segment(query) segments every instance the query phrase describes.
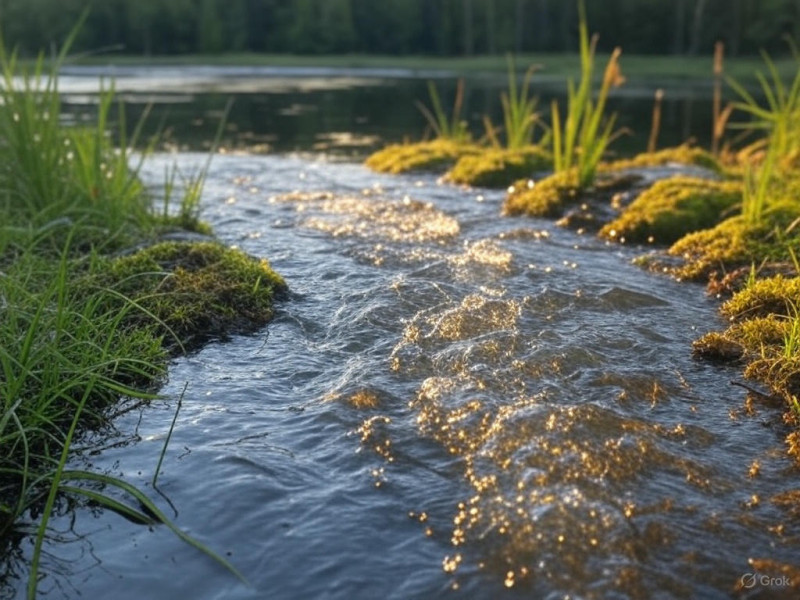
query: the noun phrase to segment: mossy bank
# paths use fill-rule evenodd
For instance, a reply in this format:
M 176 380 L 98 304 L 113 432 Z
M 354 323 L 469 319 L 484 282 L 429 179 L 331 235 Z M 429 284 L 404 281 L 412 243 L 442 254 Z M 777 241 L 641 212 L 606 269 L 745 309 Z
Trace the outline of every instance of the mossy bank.
M 63 52 L 47 74 L 42 59 L 27 73 L 0 47 L 0 165 L 0 347 L 0 545 L 7 551 L 21 538 L 19 531 L 35 531 L 27 597 L 36 597 L 42 544 L 58 496 L 84 497 L 143 523 L 161 523 L 235 573 L 229 563 L 175 528 L 144 493 L 111 476 L 87 471 L 64 471 L 73 442 L 89 430 L 108 425 L 112 410 L 122 397 L 147 401 L 155 397 L 171 356 L 192 350 L 208 340 L 253 331 L 273 318 L 275 301 L 287 286 L 264 259 L 257 259 L 198 234 L 189 242 L 162 241 L 167 237 L 189 237 L 179 230 L 208 233 L 210 228 L 198 219 L 198 208 L 207 169 L 189 177 L 168 176 L 161 191 L 144 185 L 137 173 L 141 160 L 129 151 L 138 140 L 126 138 L 123 113 L 114 111 L 113 92 L 101 93 L 95 123 L 69 128 L 59 118 L 58 70 Z M 98 482 L 136 500 L 126 503 L 103 491 L 65 483 L 66 479 Z

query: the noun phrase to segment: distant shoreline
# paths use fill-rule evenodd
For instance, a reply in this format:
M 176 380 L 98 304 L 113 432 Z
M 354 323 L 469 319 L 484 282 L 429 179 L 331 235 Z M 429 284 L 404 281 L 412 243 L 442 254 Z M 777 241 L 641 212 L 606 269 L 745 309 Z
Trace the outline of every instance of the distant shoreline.
M 151 56 L 111 54 L 83 57 L 66 61 L 64 66 L 75 65 L 163 66 L 174 65 L 242 66 L 274 66 L 278 67 L 360 69 L 394 69 L 408 71 L 411 75 L 430 76 L 431 72 L 440 71 L 439 76 L 451 76 L 506 73 L 507 65 L 505 55 L 462 57 L 394 56 L 349 54 L 343 55 L 307 55 L 239 53 L 235 54 L 198 54 Z M 632 82 L 671 79 L 686 81 L 711 82 L 713 78 L 713 56 L 625 55 L 620 60 L 623 74 Z M 521 73 L 531 64 L 541 65 L 541 75 L 550 78 L 574 74 L 580 66 L 577 54 L 554 54 L 526 54 L 518 56 L 516 63 Z M 726 58 L 724 74 L 745 83 L 755 81 L 755 71 L 763 64 L 759 57 Z M 789 78 L 796 72 L 797 64 L 793 57 L 775 59 L 779 72 Z M 603 55 L 597 55 L 600 62 L 604 60 Z

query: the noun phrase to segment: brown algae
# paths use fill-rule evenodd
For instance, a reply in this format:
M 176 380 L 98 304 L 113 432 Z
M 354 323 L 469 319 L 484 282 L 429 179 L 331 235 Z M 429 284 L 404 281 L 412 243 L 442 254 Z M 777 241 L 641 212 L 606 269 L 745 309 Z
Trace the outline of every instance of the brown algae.
M 678 176 L 658 181 L 639 195 L 615 220 L 605 225 L 599 233 L 603 237 L 620 241 L 641 242 L 672 243 L 689 233 L 711 227 L 718 223 L 729 209 L 742 201 L 742 184 L 737 182 L 716 181 L 695 177 Z
M 490 148 L 474 154 L 467 154 L 459 158 L 452 169 L 446 174 L 446 179 L 454 183 L 493 188 L 503 188 L 508 186 L 518 179 L 530 176 L 537 172 L 552 169 L 552 156 L 545 150 L 538 146 L 529 146 L 521 149 Z
M 457 162 L 461 157 L 479 154 L 482 150 L 474 144 L 446 139 L 434 139 L 434 140 L 415 143 L 392 144 L 372 154 L 365 162 L 366 166 L 376 171 L 394 174 L 420 170 L 444 170 Z

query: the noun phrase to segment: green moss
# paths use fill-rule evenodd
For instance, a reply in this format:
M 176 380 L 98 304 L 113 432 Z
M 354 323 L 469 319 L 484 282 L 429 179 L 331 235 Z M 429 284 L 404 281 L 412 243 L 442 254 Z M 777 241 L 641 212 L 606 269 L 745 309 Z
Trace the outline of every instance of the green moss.
M 777 354 L 789 330 L 790 324 L 789 320 L 776 315 L 768 315 L 760 317 L 754 317 L 731 325 L 724 333 L 712 332 L 705 335 L 694 343 L 694 351 L 701 356 L 725 361 L 745 357 L 750 359 L 761 358 L 766 354 L 772 356 Z
M 576 202 L 580 197 L 581 191 L 578 185 L 578 172 L 576 168 L 551 175 L 536 182 L 532 180 L 522 180 L 515 183 L 509 190 L 503 208 L 504 214 L 513 215 L 525 214 L 530 216 L 545 217 L 558 217 L 563 211 L 565 204 Z
M 682 145 L 676 147 L 668 148 L 654 152 L 640 154 L 630 159 L 624 159 L 601 165 L 601 172 L 613 171 L 625 169 L 662 166 L 672 164 L 678 164 L 702 167 L 718 173 L 723 171 L 719 161 L 707 151 L 687 145 Z
M 773 277 L 758 280 L 737 293 L 721 307 L 721 312 L 732 320 L 750 319 L 771 314 L 787 316 L 793 316 L 795 307 L 800 305 L 800 277 L 786 278 L 781 275 L 777 275 Z
M 722 182 L 692 177 L 679 176 L 659 181 L 640 194 L 638 198 L 626 208 L 618 218 L 604 226 L 600 232 L 601 236 L 622 241 L 641 242 L 673 243 L 688 233 L 710 227 L 719 222 L 724 212 L 742 201 L 742 184 L 735 182 Z
M 523 149 L 515 150 L 500 148 L 491 148 L 484 150 L 479 153 L 462 156 L 447 175 L 447 179 L 455 183 L 486 187 L 503 188 L 508 186 L 518 179 L 529 176 L 538 171 L 548 170 L 552 168 L 552 157 L 547 151 L 537 146 L 530 146 Z
M 462 156 L 478 154 L 481 150 L 479 147 L 469 143 L 460 143 L 445 139 L 438 139 L 430 141 L 414 143 L 390 145 L 368 157 L 364 164 L 375 171 L 395 174 L 418 170 L 431 170 L 444 169 L 452 165 Z
M 677 276 L 684 279 L 701 279 L 707 277 L 713 270 L 731 271 L 738 267 L 767 262 L 791 261 L 791 251 L 800 252 L 800 236 L 783 234 L 795 219 L 800 218 L 800 203 L 790 202 L 780 202 L 766 211 L 763 220 L 756 224 L 749 223 L 740 215 L 728 219 L 709 229 L 691 233 L 677 241 L 669 250 L 670 255 L 683 257 L 684 265 L 670 270 Z
M 697 340 L 693 344 L 693 353 L 698 356 L 708 359 L 723 362 L 730 362 L 739 360 L 744 356 L 745 348 L 737 340 L 722 333 L 716 332 L 709 332 Z
M 240 251 L 211 242 L 192 243 L 164 242 L 142 250 L 131 255 L 109 260 L 100 269 L 100 285 L 111 285 L 115 290 L 136 302 L 140 309 L 135 319 L 138 324 L 149 323 L 155 319 L 156 325 L 169 347 L 193 345 L 211 337 L 224 337 L 233 333 L 246 332 L 265 324 L 272 318 L 274 296 L 287 288 L 283 279 L 272 270 L 266 260 L 256 260 Z
M 744 375 L 748 378 L 763 383 L 795 410 L 798 406 L 797 398 L 800 393 L 800 319 L 796 312 L 800 296 L 800 278 L 773 277 L 768 279 L 757 281 L 734 295 L 722 308 L 722 312 L 735 322 L 723 332 L 712 332 L 705 335 L 694 343 L 694 354 L 710 359 L 726 361 L 743 361 L 745 365 Z

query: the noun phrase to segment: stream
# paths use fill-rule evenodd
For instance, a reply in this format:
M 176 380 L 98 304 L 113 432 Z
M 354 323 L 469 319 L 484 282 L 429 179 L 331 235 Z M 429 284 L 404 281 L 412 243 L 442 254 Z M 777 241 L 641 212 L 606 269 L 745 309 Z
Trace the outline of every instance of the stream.
M 781 410 L 746 394 L 739 370 L 692 359 L 691 342 L 705 332 L 725 326 L 702 286 L 674 281 L 630 264 L 645 249 L 615 245 L 537 219 L 500 217 L 504 193 L 438 183 L 436 175 L 379 176 L 359 164 L 365 149 L 418 132 L 421 119 L 412 101 L 425 97 L 426 83 L 420 74 L 303 72 L 202 69 L 113 71 L 75 67 L 63 79 L 67 120 L 92 119 L 99 76 L 112 75 L 134 118 L 151 101 L 157 124 L 177 115 L 176 140 L 211 139 L 231 88 L 238 94 L 225 135 L 236 151 L 213 157 L 201 209 L 220 241 L 269 260 L 292 290 L 269 325 L 255 334 L 217 341 L 172 362 L 161 400 L 131 410 L 124 402 L 112 428 L 82 439 L 72 465 L 116 476 L 144 490 L 181 528 L 237 567 L 247 584 L 161 526 L 148 528 L 92 506 L 60 507 L 44 548 L 40 597 L 172 600 L 510 598 L 549 599 L 796 598 L 777 565 L 800 563 L 798 510 L 789 493 L 797 487 L 797 471 L 786 454 Z M 206 163 L 201 144 L 189 144 L 147 159 L 140 175 L 158 194 L 166 171 L 175 164 L 186 174 Z M 663 145 L 685 139 L 711 100 L 691 111 L 692 90 L 668 98 Z M 0 599 L 23 598 L 33 540 L 24 537 L 7 564 Z M 472 122 L 494 109 L 504 78 L 470 82 L 468 114 Z M 644 144 L 653 90 L 611 100 L 626 115 L 644 115 L 633 144 Z M 152 478 L 181 397 L 180 412 L 154 489 Z
M 667 598 L 792 597 L 779 578 L 748 585 L 749 559 L 798 563 L 798 520 L 780 498 L 797 480 L 783 447 L 780 410 L 745 401 L 745 389 L 729 385 L 740 373 L 692 359 L 691 340 L 722 324 L 703 288 L 645 272 L 629 263 L 641 249 L 618 246 L 556 227 L 551 221 L 499 217 L 503 193 L 441 185 L 433 175 L 382 176 L 352 163 L 322 157 L 223 155 L 214 158 L 204 197 L 203 214 L 223 242 L 270 260 L 292 288 L 273 322 L 257 334 L 217 342 L 172 363 L 161 401 L 116 418 L 114 432 L 87 441 L 76 462 L 138 485 L 170 512 L 150 483 L 182 390 L 188 385 L 157 484 L 180 527 L 234 563 L 250 584 L 246 585 L 163 527 L 137 526 L 110 512 L 84 507 L 55 520 L 43 564 L 42 597 L 140 599 L 381 598 Z M 203 165 L 204 154 L 156 155 L 145 164 L 143 178 L 156 185 L 174 162 L 186 172 Z M 7 597 L 22 596 L 29 541 L 23 541 L 15 570 L 21 578 Z

